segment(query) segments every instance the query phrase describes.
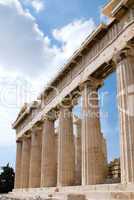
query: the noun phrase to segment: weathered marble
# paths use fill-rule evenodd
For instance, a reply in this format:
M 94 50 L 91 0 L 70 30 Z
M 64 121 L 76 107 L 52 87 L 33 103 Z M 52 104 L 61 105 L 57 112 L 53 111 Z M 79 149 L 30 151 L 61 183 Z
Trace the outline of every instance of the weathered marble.
M 32 131 L 31 142 L 31 148 L 30 163 L 29 180 L 29 187 L 32 188 L 38 188 L 40 187 L 41 177 L 41 161 L 42 145 L 42 131 L 41 127 L 39 128 L 40 127 L 35 127 L 30 131 Z
M 23 138 L 22 145 L 22 153 L 21 168 L 21 175 L 20 173 L 21 179 L 21 188 L 28 188 L 29 186 L 29 173 L 30 163 L 30 159 L 31 143 L 31 138 Z
M 77 118 L 79 117 L 74 117 L 74 122 L 73 120 L 74 127 L 74 131 L 75 147 L 75 184 L 77 185 L 81 185 L 81 179 L 82 163 L 81 165 L 82 159 L 82 150 L 81 135 L 81 119 Z
M 74 185 L 75 179 L 75 149 L 74 144 L 73 129 L 73 125 L 72 112 L 71 108 L 68 108 L 63 106 L 63 107 L 60 108 L 59 121 L 59 129 L 58 148 L 58 169 L 57 182 L 58 186 L 65 186 Z
M 104 163 L 102 157 L 102 143 L 101 134 L 99 113 L 98 94 L 97 87 L 99 86 L 99 82 L 95 80 L 91 80 L 84 83 L 82 87 L 83 106 L 82 127 L 82 184 L 85 185 L 90 185 L 102 183 L 104 182 L 104 167 L 105 169 Z
M 118 96 L 117 94 L 118 100 L 118 105 L 120 121 L 120 136 L 121 152 L 121 156 L 120 160 L 121 164 L 121 177 L 122 183 L 134 183 L 134 52 L 133 47 L 132 49 L 122 52 L 116 57 L 117 65 L 117 78 Z
M 50 187 L 56 186 L 57 182 L 57 169 L 56 162 L 57 158 L 55 148 L 55 134 L 54 121 L 46 118 L 44 121 L 43 128 L 42 145 L 42 156 L 41 173 L 41 187 Z
M 15 182 L 15 188 L 21 188 L 21 165 L 22 151 L 22 142 L 21 141 L 17 141 L 17 145 L 16 156 L 16 167 Z

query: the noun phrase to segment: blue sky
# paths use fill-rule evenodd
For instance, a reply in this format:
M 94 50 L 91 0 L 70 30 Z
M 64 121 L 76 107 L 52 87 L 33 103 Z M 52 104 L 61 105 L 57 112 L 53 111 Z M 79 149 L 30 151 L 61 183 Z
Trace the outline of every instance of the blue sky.
M 0 107 L 1 119 L 0 130 L 1 134 L 0 145 L 0 166 L 6 164 L 8 161 L 13 167 L 15 162 L 15 132 L 11 128 L 11 124 L 15 119 L 20 108 L 26 100 L 29 102 L 36 98 L 45 85 L 57 72 L 60 66 L 62 66 L 66 61 L 80 45 L 89 34 L 97 27 L 95 26 L 106 19 L 101 15 L 101 8 L 106 4 L 107 0 L 67 0 L 69 1 L 61 0 L 0 0 L 0 23 L 1 27 L 0 32 L 0 91 Z M 101 113 L 108 113 L 108 117 L 102 117 L 101 122 L 102 130 L 107 140 L 108 148 L 108 156 L 109 160 L 119 156 L 118 121 L 116 102 L 116 78 L 115 74 L 113 74 L 107 78 L 104 85 L 99 92 L 107 92 L 108 94 L 104 100 L 104 104 L 101 108 Z M 16 95 L 16 88 L 19 89 L 20 95 L 19 101 Z
M 107 79 L 105 79 L 103 87 L 99 90 L 99 92 L 100 96 L 105 93 L 106 95 L 104 99 L 104 103 L 100 105 L 100 112 L 102 113 L 101 118 L 101 128 L 104 135 L 107 141 L 108 157 L 109 160 L 111 160 L 115 158 L 118 158 L 120 154 L 119 143 L 119 132 L 118 113 L 117 107 L 116 90 L 117 92 L 116 83 L 116 73 L 112 73 Z M 103 114 L 107 113 L 107 117 L 103 116 Z
M 63 27 L 64 25 L 68 24 L 73 21 L 79 19 L 87 19 L 92 18 L 95 20 L 96 24 L 99 24 L 100 22 L 100 12 L 101 8 L 105 5 L 108 0 L 93 0 L 95 1 L 87 0 L 77 0 L 69 0 L 65 1 L 61 0 L 54 0 L 56 1 L 50 0 L 44 0 L 45 4 L 45 9 L 43 13 L 42 11 L 39 15 L 32 10 L 32 13 L 36 18 L 41 29 L 45 31 L 44 32 L 51 35 L 51 30 L 57 28 Z M 23 4 L 24 6 L 26 5 L 24 4 Z

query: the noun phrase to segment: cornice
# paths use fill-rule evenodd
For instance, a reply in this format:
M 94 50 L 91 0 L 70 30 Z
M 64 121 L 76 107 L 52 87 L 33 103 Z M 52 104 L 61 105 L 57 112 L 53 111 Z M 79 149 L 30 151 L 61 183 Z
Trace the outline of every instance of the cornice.
M 134 4 L 134 1 L 132 0 L 113 0 L 109 1 L 109 3 L 105 5 L 102 11 L 103 14 L 109 18 L 111 19 L 115 18 L 113 19 L 118 19 L 120 16 L 121 13 L 121 16 L 123 12 L 124 14 L 124 10 L 125 10 L 133 4 Z
M 30 104 L 25 103 L 23 107 L 21 109 L 16 120 L 12 125 L 12 128 L 15 129 L 19 124 L 26 116 L 30 114 L 33 108 L 39 108 L 39 107 L 41 103 L 40 101 L 34 101 Z

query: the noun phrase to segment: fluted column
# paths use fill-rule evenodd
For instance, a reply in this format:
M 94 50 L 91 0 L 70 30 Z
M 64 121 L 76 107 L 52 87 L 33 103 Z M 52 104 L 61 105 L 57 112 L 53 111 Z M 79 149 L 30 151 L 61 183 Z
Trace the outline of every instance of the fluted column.
M 29 186 L 29 175 L 30 159 L 31 143 L 31 138 L 23 138 L 22 149 L 22 154 L 21 169 L 21 188 L 28 188 Z
M 32 188 L 38 188 L 40 187 L 41 175 L 41 160 L 42 144 L 42 128 L 40 127 L 33 127 L 31 131 L 31 150 L 30 163 L 29 180 L 29 187 Z
M 43 127 L 42 144 L 42 156 L 41 173 L 41 187 L 52 187 L 56 186 L 57 178 L 57 172 L 56 161 L 57 157 L 55 149 L 55 135 L 54 120 L 47 118 L 44 121 Z
M 102 159 L 102 146 L 100 125 L 99 112 L 98 97 L 98 93 L 97 89 L 99 84 L 101 82 L 96 80 L 92 79 L 94 80 L 90 80 L 83 84 L 82 89 L 83 106 L 82 127 L 82 185 L 89 185 L 103 183 L 104 181 L 104 169 L 103 167 L 104 163 Z
M 75 184 L 77 185 L 81 185 L 81 174 L 82 168 L 81 170 L 82 166 L 82 151 L 81 136 L 81 119 L 77 118 L 79 117 L 74 117 L 74 127 L 75 143 Z
M 117 94 L 118 100 L 119 115 L 120 123 L 120 136 L 121 154 L 120 158 L 121 168 L 121 182 L 124 183 L 134 183 L 134 50 L 130 49 L 120 53 L 117 58 L 117 56 L 116 55 L 117 67 L 117 82 L 118 96 Z
M 74 184 L 75 178 L 75 153 L 74 142 L 73 129 L 72 110 L 71 108 L 67 108 L 66 106 L 62 106 L 60 107 L 59 122 L 59 129 L 58 148 L 58 177 L 57 184 L 60 186 L 70 186 Z
M 21 175 L 20 177 L 21 173 L 21 165 L 22 151 L 22 142 L 21 141 L 17 141 L 16 146 L 17 144 L 16 155 L 16 165 L 15 180 L 15 186 L 16 190 L 17 188 L 21 188 Z
M 55 131 L 55 146 L 56 160 L 56 168 L 57 170 L 58 160 L 58 128 L 56 128 Z M 57 181 L 56 182 L 57 184 Z

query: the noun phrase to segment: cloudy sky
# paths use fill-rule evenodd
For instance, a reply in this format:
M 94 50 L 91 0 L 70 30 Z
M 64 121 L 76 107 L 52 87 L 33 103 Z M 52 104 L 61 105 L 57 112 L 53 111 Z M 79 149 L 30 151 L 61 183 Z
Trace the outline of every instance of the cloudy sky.
M 80 45 L 84 40 L 95 28 L 101 21 L 107 21 L 101 13 L 102 6 L 106 4 L 106 0 L 66 0 L 0 0 L 0 120 L 0 166 L 6 164 L 8 161 L 13 167 L 15 160 L 15 132 L 11 129 L 11 125 L 15 119 L 20 108 L 26 100 L 28 103 L 38 95 L 46 84 L 58 71 L 72 54 Z M 102 117 L 101 121 L 102 123 L 102 130 L 108 142 L 109 158 L 110 159 L 117 157 L 119 153 L 118 142 L 118 127 L 117 110 L 115 106 L 116 86 L 116 80 L 115 73 L 106 80 L 104 85 L 100 92 L 107 92 L 107 98 L 105 98 L 101 111 L 108 114 L 108 117 Z

